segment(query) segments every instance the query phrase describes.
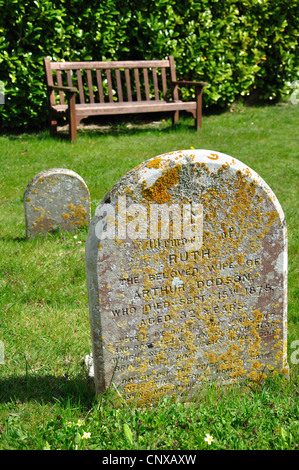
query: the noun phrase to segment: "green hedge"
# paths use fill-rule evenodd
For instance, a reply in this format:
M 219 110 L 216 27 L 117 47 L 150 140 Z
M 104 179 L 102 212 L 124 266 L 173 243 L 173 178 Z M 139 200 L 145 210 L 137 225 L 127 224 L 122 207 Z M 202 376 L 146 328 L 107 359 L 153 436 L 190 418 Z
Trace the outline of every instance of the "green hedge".
M 263 100 L 277 100 L 284 94 L 293 92 L 289 84 L 299 77 L 297 36 L 298 38 L 298 0 L 104 0 L 64 0 L 60 1 L 36 0 L 0 0 L 0 80 L 5 84 L 5 105 L 0 105 L 1 125 L 3 129 L 38 127 L 43 127 L 47 120 L 47 102 L 44 82 L 43 57 L 50 57 L 54 60 L 160 59 L 172 54 L 176 59 L 178 77 L 205 80 L 211 84 L 204 92 L 204 106 L 226 106 L 240 97 L 256 94 Z M 189 99 L 191 91 L 186 90 L 183 98 Z

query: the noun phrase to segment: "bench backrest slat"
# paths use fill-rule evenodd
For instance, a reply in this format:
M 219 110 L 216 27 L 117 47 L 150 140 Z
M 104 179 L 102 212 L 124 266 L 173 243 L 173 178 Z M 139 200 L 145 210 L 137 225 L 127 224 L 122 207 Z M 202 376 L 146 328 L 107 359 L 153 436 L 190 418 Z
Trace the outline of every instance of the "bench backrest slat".
M 77 85 L 79 92 L 79 96 L 80 104 L 84 104 L 85 102 L 83 87 L 83 85 L 81 69 L 77 69 L 76 71 L 77 79 Z
M 154 67 L 152 70 L 153 81 L 154 89 L 155 100 L 159 100 L 159 87 L 158 82 L 157 69 Z
M 172 88 L 167 84 L 176 79 L 174 59 L 170 56 L 168 60 L 113 61 L 63 62 L 54 63 L 47 59 L 44 60 L 47 84 L 50 86 L 56 84 L 60 86 L 68 86 L 77 87 L 79 92 L 76 101 L 82 104 L 95 103 L 135 101 L 162 100 L 166 100 L 171 97 L 178 100 L 178 87 L 173 84 Z M 49 90 L 49 96 L 51 105 L 60 104 L 67 104 L 63 91 L 56 92 Z
M 125 71 L 126 88 L 127 92 L 127 97 L 128 101 L 132 101 L 133 100 L 132 95 L 131 81 L 130 76 L 130 72 L 128 68 L 126 68 Z
M 69 69 L 66 70 L 67 78 L 67 86 L 72 87 L 73 85 L 72 77 L 71 72 L 71 70 Z
M 100 103 L 104 103 L 104 100 L 103 85 L 101 72 L 98 68 L 96 71 L 97 83 L 98 91 L 99 101 Z
M 51 86 L 54 85 L 53 75 L 51 65 L 52 65 L 49 59 L 45 57 L 44 62 L 44 68 L 46 77 L 46 81 L 47 85 Z M 49 101 L 49 104 L 52 106 L 56 104 L 55 93 L 54 91 L 48 88 L 47 92 Z
M 165 101 L 167 98 L 167 84 L 166 71 L 164 67 L 161 68 L 162 82 L 163 98 Z
M 119 102 L 123 102 L 123 93 L 122 89 L 121 74 L 119 69 L 115 69 L 116 80 L 117 86 L 118 100 Z
M 56 72 L 56 77 L 57 85 L 59 86 L 63 86 L 62 78 L 60 69 L 59 71 L 58 69 Z M 65 104 L 64 97 L 64 95 L 62 91 L 59 91 L 59 96 L 61 104 Z
M 142 101 L 141 95 L 140 84 L 139 76 L 139 72 L 138 68 L 134 68 L 134 73 L 135 83 L 136 91 L 137 101 Z
M 106 72 L 107 81 L 108 89 L 109 102 L 113 102 L 113 93 L 111 72 L 111 69 L 107 69 Z
M 143 74 L 144 80 L 145 92 L 146 100 L 150 100 L 149 85 L 148 70 L 147 68 L 143 68 Z
M 94 103 L 94 97 L 92 81 L 92 74 L 90 69 L 89 68 L 86 72 L 87 76 L 88 89 L 89 95 L 89 99 L 90 103 Z
M 176 73 L 174 64 L 174 60 L 173 57 L 171 57 L 169 58 L 170 62 L 170 71 L 171 81 L 174 82 L 176 81 Z M 173 96 L 174 100 L 177 100 L 179 97 L 178 89 L 178 85 L 176 84 L 174 84 L 172 92 L 173 92 Z

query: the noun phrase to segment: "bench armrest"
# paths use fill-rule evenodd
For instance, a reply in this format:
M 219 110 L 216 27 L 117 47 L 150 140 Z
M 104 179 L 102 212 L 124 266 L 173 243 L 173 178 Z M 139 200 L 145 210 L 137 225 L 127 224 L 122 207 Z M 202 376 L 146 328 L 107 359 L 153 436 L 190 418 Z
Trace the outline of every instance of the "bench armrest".
M 52 85 L 48 85 L 48 89 L 49 88 L 53 90 L 68 92 L 73 93 L 78 91 L 79 90 L 75 87 L 60 86 Z
M 210 85 L 206 82 L 200 82 L 185 80 L 181 80 L 177 81 L 173 81 L 172 84 L 186 86 L 199 86 L 204 87 L 202 86 L 206 86 Z

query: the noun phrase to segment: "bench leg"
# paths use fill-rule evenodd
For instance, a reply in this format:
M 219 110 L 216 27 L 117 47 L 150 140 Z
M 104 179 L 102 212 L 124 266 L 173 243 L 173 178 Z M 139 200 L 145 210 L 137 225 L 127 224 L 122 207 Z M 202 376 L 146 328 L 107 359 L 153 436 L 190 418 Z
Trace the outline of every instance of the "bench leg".
M 77 137 L 77 130 L 76 123 L 76 119 L 70 119 L 69 124 L 69 139 L 71 142 L 76 141 Z
M 172 117 L 172 121 L 173 125 L 178 123 L 179 119 L 179 111 L 175 111 Z
M 72 142 L 76 140 L 77 136 L 77 123 L 75 105 L 75 94 L 73 93 L 69 98 L 68 114 L 69 124 L 69 140 Z
M 196 130 L 200 130 L 202 126 L 202 98 L 203 88 L 197 88 L 196 91 L 196 102 L 197 104 L 196 111 L 195 126 Z
M 57 120 L 51 118 L 50 121 L 50 136 L 53 137 L 56 135 L 57 135 Z

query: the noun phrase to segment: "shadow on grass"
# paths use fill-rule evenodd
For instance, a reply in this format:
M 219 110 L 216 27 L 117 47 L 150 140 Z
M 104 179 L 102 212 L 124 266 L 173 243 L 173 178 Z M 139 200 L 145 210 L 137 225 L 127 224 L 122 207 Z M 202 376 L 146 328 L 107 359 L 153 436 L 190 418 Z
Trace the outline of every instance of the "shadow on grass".
M 195 131 L 195 123 L 194 119 L 190 113 L 182 111 L 180 114 L 180 121 L 174 125 L 169 121 L 172 117 L 171 113 L 162 113 L 158 115 L 155 113 L 144 116 L 126 115 L 104 117 L 93 117 L 87 118 L 82 121 L 82 125 L 78 126 L 77 133 L 78 137 L 84 136 L 92 138 L 110 135 L 117 136 L 122 136 L 139 135 L 150 131 L 154 131 L 166 134 L 186 129 Z M 10 140 L 17 141 L 26 137 L 31 137 L 36 138 L 37 134 L 40 139 L 49 139 L 54 142 L 56 141 L 72 143 L 68 139 L 68 125 L 61 121 L 58 126 L 59 132 L 55 137 L 50 138 L 48 129 L 44 127 L 40 129 L 30 129 L 23 131 L 0 134 L 6 137 Z
M 17 402 L 29 402 L 33 401 L 43 403 L 54 403 L 58 401 L 70 401 L 74 404 L 80 404 L 84 406 L 90 406 L 94 401 L 95 397 L 94 382 L 90 377 L 78 376 L 70 378 L 66 376 L 56 377 L 52 375 L 45 375 L 43 376 L 18 376 L 2 379 L 0 377 L 0 403 Z
M 27 240 L 26 236 L 21 237 L 15 236 L 17 237 L 12 236 L 9 234 L 8 234 L 1 237 L 0 236 L 0 241 L 4 241 L 4 242 L 8 241 L 19 242 L 17 243 L 24 242 Z
M 180 111 L 180 121 L 175 125 L 162 122 L 172 118 L 172 112 L 151 113 L 136 115 L 137 114 L 102 116 L 96 116 L 87 118 L 82 121 L 83 125 L 78 127 L 78 136 L 82 135 L 86 135 L 92 138 L 107 135 L 132 135 L 141 134 L 150 130 L 156 130 L 167 134 L 180 129 L 194 129 L 194 120 L 190 112 L 184 111 Z M 236 106 L 241 106 L 247 108 L 274 107 L 278 105 L 288 105 L 278 96 L 275 100 L 264 99 L 259 97 L 262 91 L 255 89 L 251 95 L 244 97 L 238 96 L 233 103 L 213 104 L 203 108 L 202 118 L 221 115 L 226 113 Z M 9 140 L 18 141 L 21 139 L 31 137 L 36 138 L 37 134 L 40 139 L 49 139 L 52 141 L 69 142 L 67 127 L 54 138 L 50 138 L 48 127 L 46 123 L 42 123 L 40 127 L 30 128 L 25 129 L 21 128 L 0 130 L 0 136 L 8 138 Z M 65 127 L 66 121 L 60 121 L 59 126 Z M 186 118 L 190 120 L 190 125 L 184 121 Z
M 111 122 L 106 124 L 96 123 L 85 123 L 77 129 L 77 138 L 83 137 L 90 139 L 94 139 L 106 136 L 123 137 L 134 137 L 149 133 L 150 131 L 160 135 L 167 135 L 184 131 L 192 131 L 196 132 L 193 120 L 190 120 L 186 115 L 185 119 L 181 119 L 181 121 L 174 125 L 167 122 L 152 121 L 136 122 L 137 121 L 129 122 L 118 122 L 120 123 Z M 62 128 L 57 135 L 52 139 L 57 139 L 62 142 L 68 142 L 67 137 L 67 129 Z
M 74 235 L 78 235 L 82 234 L 87 237 L 89 226 L 84 226 L 84 227 L 70 231 L 66 231 L 59 227 L 55 229 L 49 231 L 36 234 L 34 237 L 27 237 L 26 235 L 22 236 L 15 236 L 10 233 L 5 234 L 0 237 L 0 241 L 6 242 L 10 241 L 11 242 L 16 242 L 19 244 L 34 246 L 36 245 L 40 245 L 49 241 L 58 239 L 62 241 L 62 243 L 66 239 L 73 239 Z

